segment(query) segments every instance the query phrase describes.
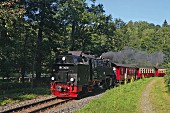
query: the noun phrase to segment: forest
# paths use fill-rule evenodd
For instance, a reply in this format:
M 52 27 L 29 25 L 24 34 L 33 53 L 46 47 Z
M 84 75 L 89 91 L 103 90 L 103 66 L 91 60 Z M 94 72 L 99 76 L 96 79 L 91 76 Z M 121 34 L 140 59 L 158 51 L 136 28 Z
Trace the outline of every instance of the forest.
M 140 21 L 132 22 L 134 21 L 125 22 L 120 18 L 115 18 L 110 15 L 105 14 L 104 6 L 101 4 L 96 4 L 96 0 L 92 0 L 91 4 L 87 4 L 87 0 L 7 0 L 1 0 L 0 5 L 0 78 L 18 77 L 24 77 L 31 73 L 32 76 L 36 75 L 36 79 L 39 79 L 42 75 L 50 73 L 52 65 L 56 55 L 65 51 L 87 51 L 98 56 L 102 55 L 108 57 L 108 54 L 112 55 L 111 59 L 116 62 L 123 63 L 135 63 L 141 65 L 157 66 L 167 64 L 170 60 L 170 26 L 166 20 L 160 25 L 154 25 L 153 23 L 149 23 L 145 21 Z

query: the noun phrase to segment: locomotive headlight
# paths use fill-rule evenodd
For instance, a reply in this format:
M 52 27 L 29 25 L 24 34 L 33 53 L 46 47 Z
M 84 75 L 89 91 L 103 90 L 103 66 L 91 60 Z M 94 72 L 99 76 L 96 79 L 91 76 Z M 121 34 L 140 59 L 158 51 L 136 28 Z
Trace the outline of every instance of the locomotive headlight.
M 51 80 L 55 80 L 55 78 L 53 77 L 51 77 Z
M 66 57 L 62 57 L 62 60 L 65 61 L 66 59 Z
M 70 78 L 70 81 L 73 82 L 74 82 L 74 78 Z

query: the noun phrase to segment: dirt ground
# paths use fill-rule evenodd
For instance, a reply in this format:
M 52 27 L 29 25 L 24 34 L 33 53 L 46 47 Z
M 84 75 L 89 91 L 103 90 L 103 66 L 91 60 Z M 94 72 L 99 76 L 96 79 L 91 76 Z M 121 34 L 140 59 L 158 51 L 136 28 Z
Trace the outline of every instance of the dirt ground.
M 151 91 L 152 88 L 155 84 L 158 79 L 155 79 L 153 80 L 147 85 L 142 94 L 141 101 L 141 113 L 155 113 L 154 109 L 151 104 L 150 101 L 149 95 Z

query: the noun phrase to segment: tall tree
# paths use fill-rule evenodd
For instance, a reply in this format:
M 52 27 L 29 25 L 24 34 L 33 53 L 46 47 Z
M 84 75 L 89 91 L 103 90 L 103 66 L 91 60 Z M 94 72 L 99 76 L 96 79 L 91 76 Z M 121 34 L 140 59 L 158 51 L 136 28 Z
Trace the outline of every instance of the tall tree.
M 115 33 L 115 39 L 114 37 L 115 41 L 115 45 L 117 48 L 117 50 L 115 51 L 121 50 L 126 46 L 127 46 L 129 42 L 126 41 L 128 41 L 127 37 L 126 33 L 127 35 L 127 28 L 125 22 L 122 21 L 124 20 L 119 19 L 115 19 L 116 30 Z
M 166 19 L 162 25 L 164 27 L 168 27 L 168 21 L 167 23 Z
M 17 67 L 18 62 L 19 61 L 15 60 L 21 56 L 17 54 L 18 48 L 15 47 L 20 44 L 18 42 L 18 41 L 21 36 L 20 34 L 21 28 L 20 26 L 17 26 L 17 23 L 21 23 L 20 18 L 22 18 L 24 11 L 24 9 L 19 7 L 18 7 L 17 3 L 19 2 L 15 1 L 8 1 L 6 2 L 1 2 L 0 7 L 0 14 L 1 12 L 0 18 L 0 22 L 2 22 L 1 27 L 1 45 L 0 43 L 1 47 L 0 49 L 1 55 L 0 54 L 1 61 L 0 59 L 1 65 L 1 72 L 2 72 L 7 76 L 11 73 L 12 73 L 17 70 L 18 70 L 18 65 Z
M 45 56 L 43 55 L 43 51 L 47 50 L 43 48 L 44 33 L 46 33 L 45 29 L 46 30 L 48 31 L 47 27 L 48 28 L 51 29 L 49 25 L 53 25 L 51 23 L 54 21 L 50 21 L 53 19 L 54 12 L 52 11 L 54 10 L 53 5 L 55 2 L 54 0 L 50 0 L 46 1 L 42 0 L 37 1 L 29 0 L 28 0 L 24 2 L 24 3 L 26 10 L 25 16 L 26 16 L 28 22 L 32 25 L 34 30 L 37 34 L 37 41 L 34 43 L 36 43 L 34 57 L 33 65 L 36 65 L 32 67 L 35 68 L 32 70 L 36 70 L 36 77 L 37 79 L 40 78 L 41 74 L 42 67 L 41 69 L 43 59 Z

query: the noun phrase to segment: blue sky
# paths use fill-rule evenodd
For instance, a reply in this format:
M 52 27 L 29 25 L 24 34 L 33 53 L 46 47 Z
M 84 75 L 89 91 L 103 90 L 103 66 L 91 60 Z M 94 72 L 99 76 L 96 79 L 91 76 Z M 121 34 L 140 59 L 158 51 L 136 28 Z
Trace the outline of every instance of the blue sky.
M 110 14 L 112 15 L 113 19 L 118 18 L 122 19 L 125 22 L 127 22 L 131 20 L 134 22 L 135 21 L 146 21 L 149 23 L 153 23 L 156 25 L 162 25 L 165 19 L 167 20 L 168 24 L 170 24 L 170 0 L 95 0 L 97 1 L 96 4 L 101 3 L 104 5 L 104 10 L 107 12 L 105 12 L 107 15 Z

